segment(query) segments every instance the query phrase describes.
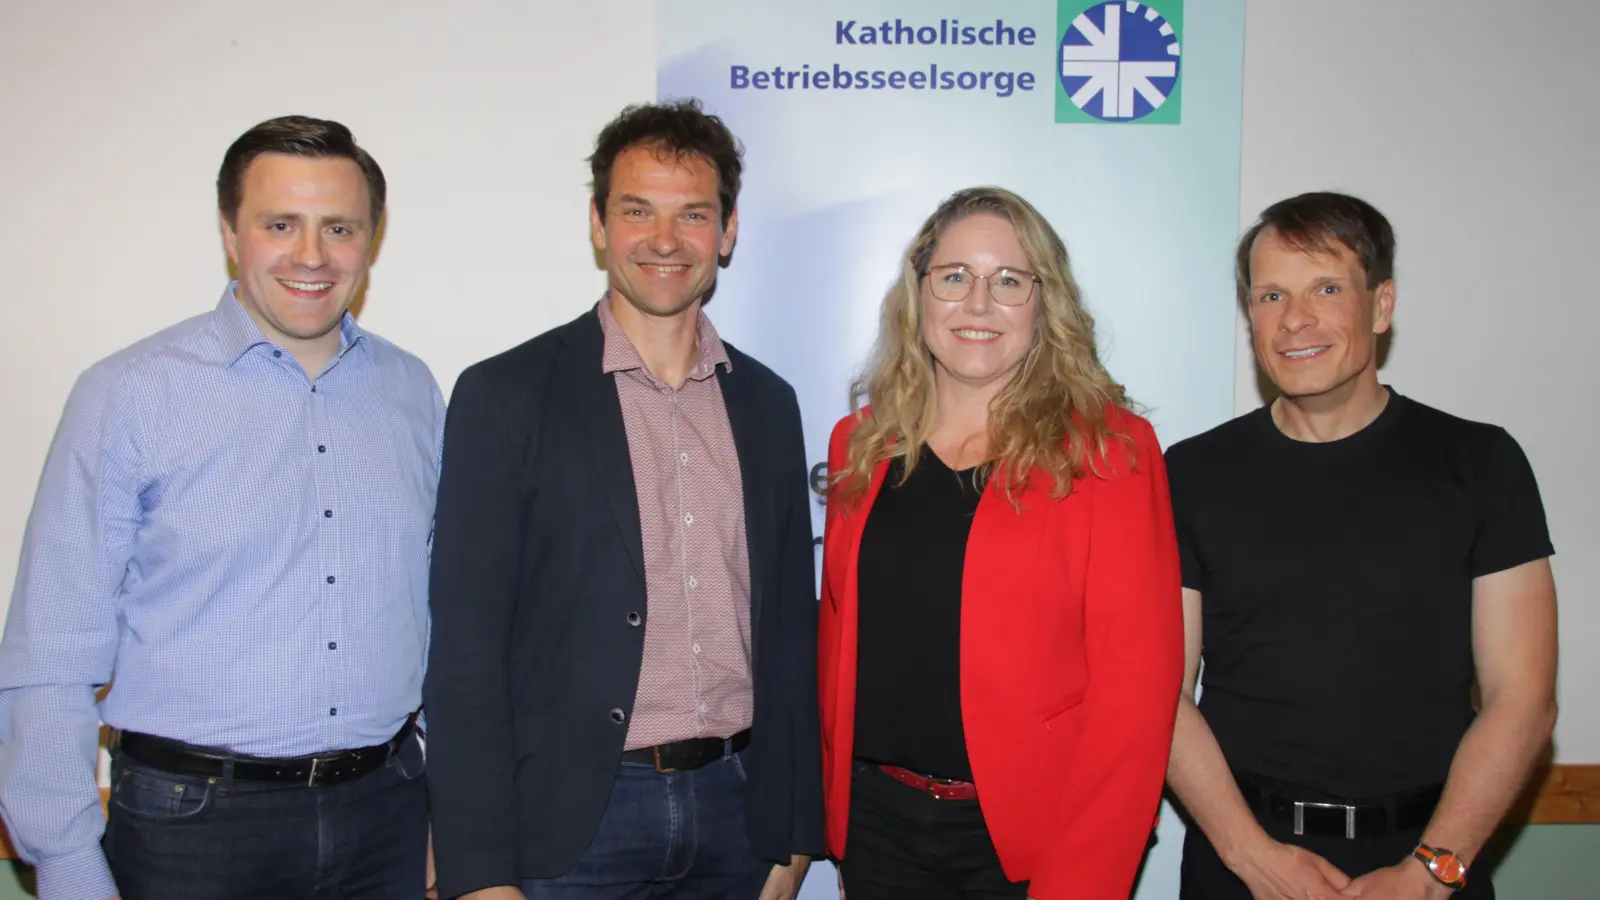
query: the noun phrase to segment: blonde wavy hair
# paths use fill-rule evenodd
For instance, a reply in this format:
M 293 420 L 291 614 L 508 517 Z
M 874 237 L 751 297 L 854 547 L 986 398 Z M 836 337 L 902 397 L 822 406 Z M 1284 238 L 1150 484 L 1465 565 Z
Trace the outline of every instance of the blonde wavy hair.
M 946 199 L 922 225 L 904 256 L 901 276 L 882 302 L 878 340 L 866 369 L 851 385 L 851 408 L 859 422 L 849 438 L 843 470 L 832 474 L 834 492 L 847 502 L 863 494 L 879 461 L 903 458 L 903 478 L 917 466 L 922 446 L 932 429 L 935 410 L 934 361 L 922 333 L 922 283 L 940 239 L 949 227 L 971 215 L 997 215 L 1013 224 L 1031 269 L 1041 280 L 1033 343 L 1012 379 L 991 402 L 988 419 L 989 458 L 976 473 L 981 480 L 994 475 L 1015 507 L 1034 470 L 1046 471 L 1053 480 L 1055 499 L 1068 495 L 1073 480 L 1091 472 L 1102 476 L 1108 440 L 1128 437 L 1114 432 L 1107 420 L 1111 408 L 1132 408 L 1123 387 L 1112 379 L 1097 355 L 1093 318 L 1082 305 L 1064 243 L 1042 215 L 1023 198 L 999 187 L 963 189 Z

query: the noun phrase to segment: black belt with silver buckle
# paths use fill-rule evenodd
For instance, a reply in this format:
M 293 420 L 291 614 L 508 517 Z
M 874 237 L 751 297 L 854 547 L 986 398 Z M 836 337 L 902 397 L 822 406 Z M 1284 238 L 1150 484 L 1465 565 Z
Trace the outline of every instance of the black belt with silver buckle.
M 1240 788 L 1248 804 L 1258 816 L 1289 828 L 1292 834 L 1298 836 L 1342 837 L 1348 839 L 1381 835 L 1424 827 L 1430 819 L 1442 794 L 1442 785 L 1389 798 L 1355 803 L 1298 800 L 1236 776 Z
M 133 761 L 173 774 L 258 782 L 293 784 L 308 787 L 326 787 L 349 781 L 369 773 L 386 763 L 413 733 L 417 716 L 413 712 L 395 736 L 385 743 L 368 747 L 326 753 L 315 756 L 280 759 L 245 756 L 136 732 L 118 732 L 115 747 Z
M 624 751 L 621 758 L 622 762 L 653 765 L 658 772 L 668 773 L 698 769 L 730 753 L 740 752 L 750 744 L 750 730 L 746 729 L 727 739 L 711 738 L 694 738 L 648 747 Z

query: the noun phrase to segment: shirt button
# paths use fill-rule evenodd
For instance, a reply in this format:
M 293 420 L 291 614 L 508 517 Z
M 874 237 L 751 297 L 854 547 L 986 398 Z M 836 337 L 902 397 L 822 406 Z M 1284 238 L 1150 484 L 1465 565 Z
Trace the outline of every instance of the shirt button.
M 688 580 L 688 586 L 692 589 L 698 588 L 698 581 L 696 577 L 692 576 Z
M 324 511 L 325 518 L 333 518 L 333 511 L 330 509 Z
M 612 721 L 619 724 L 625 721 L 626 716 L 623 710 L 619 708 L 613 708 L 610 712 L 610 717 Z
M 694 519 L 693 515 L 689 513 L 686 513 L 683 518 L 683 521 L 686 526 L 692 526 Z
M 329 642 L 327 646 L 329 650 L 337 650 L 337 642 Z
M 686 451 L 679 454 L 679 460 L 680 464 L 686 466 L 689 460 L 689 456 Z
M 274 350 L 272 355 L 276 358 L 281 358 L 282 354 L 282 350 Z
M 626 619 L 630 626 L 637 627 L 642 623 L 642 617 L 638 612 L 634 611 L 627 614 Z
M 330 713 L 329 711 L 330 716 L 336 716 L 338 711 L 337 708 L 330 708 Z
M 326 445 L 317 445 L 317 452 L 322 453 L 326 453 Z
M 334 584 L 336 580 L 335 576 L 330 575 L 326 577 L 326 582 L 329 584 Z
M 692 652 L 697 655 L 701 653 L 701 646 L 697 643 L 692 643 Z
M 311 390 L 311 392 L 316 393 L 317 391 L 317 387 L 316 385 L 312 385 Z

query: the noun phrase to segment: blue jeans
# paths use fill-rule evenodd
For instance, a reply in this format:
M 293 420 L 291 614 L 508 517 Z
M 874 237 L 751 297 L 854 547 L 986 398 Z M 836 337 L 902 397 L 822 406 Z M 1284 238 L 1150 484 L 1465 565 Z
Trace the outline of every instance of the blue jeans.
M 172 774 L 139 763 L 120 753 L 113 757 L 109 817 L 103 845 L 122 900 L 402 900 L 423 897 L 428 820 L 423 755 L 414 736 L 381 768 L 344 784 L 315 788 Z
M 575 867 L 557 878 L 524 880 L 522 890 L 528 900 L 640 900 L 657 897 L 756 900 L 773 864 L 756 859 L 749 848 L 745 818 L 746 776 L 743 761 L 735 753 L 697 769 L 664 775 L 648 765 L 622 763 L 597 833 Z

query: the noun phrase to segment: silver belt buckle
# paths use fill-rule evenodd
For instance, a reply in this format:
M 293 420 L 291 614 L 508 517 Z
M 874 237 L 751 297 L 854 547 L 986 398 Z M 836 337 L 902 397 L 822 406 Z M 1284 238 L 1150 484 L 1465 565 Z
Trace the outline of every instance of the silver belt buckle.
M 316 787 L 319 772 L 320 758 L 313 758 L 311 761 L 311 766 L 306 785 L 308 787 Z M 1299 811 L 1297 808 L 1296 815 L 1296 821 L 1299 822 Z
M 1344 810 L 1345 824 L 1345 839 L 1355 839 L 1355 824 L 1357 807 L 1347 804 L 1294 801 L 1293 806 L 1293 835 L 1298 836 L 1304 836 L 1304 813 L 1306 808 L 1340 809 Z

